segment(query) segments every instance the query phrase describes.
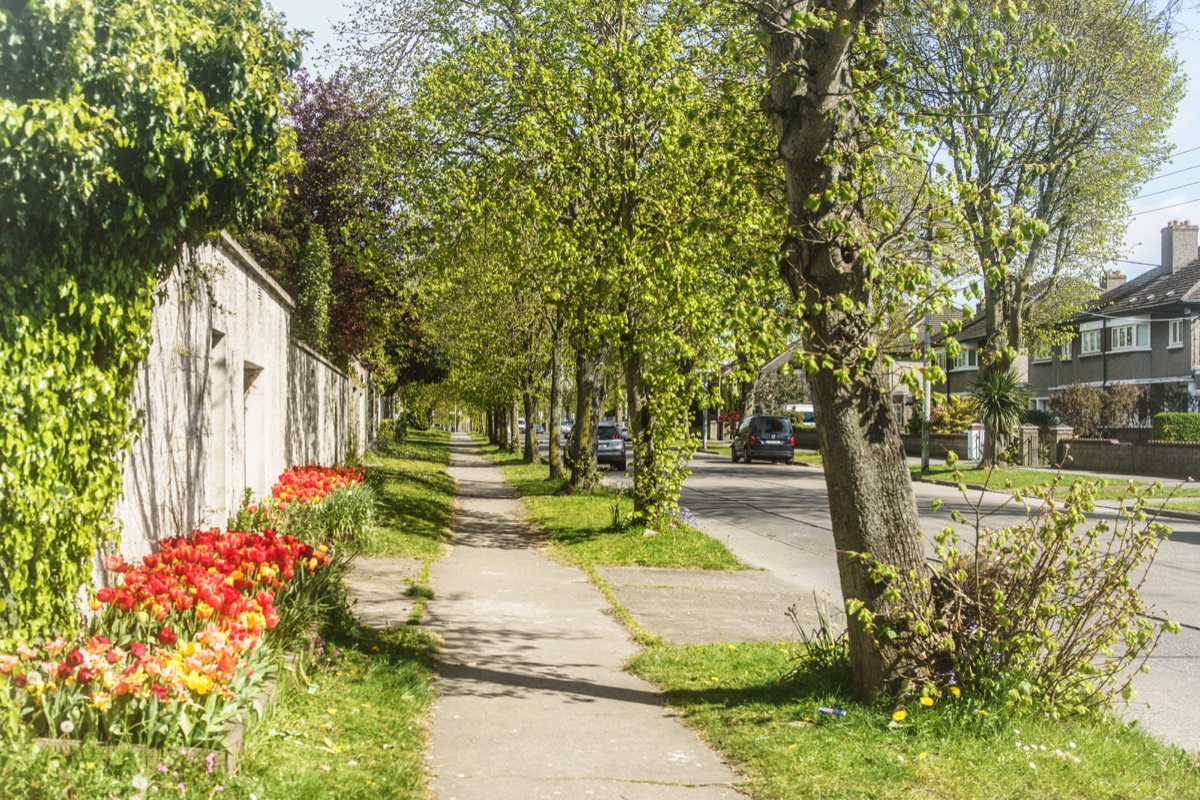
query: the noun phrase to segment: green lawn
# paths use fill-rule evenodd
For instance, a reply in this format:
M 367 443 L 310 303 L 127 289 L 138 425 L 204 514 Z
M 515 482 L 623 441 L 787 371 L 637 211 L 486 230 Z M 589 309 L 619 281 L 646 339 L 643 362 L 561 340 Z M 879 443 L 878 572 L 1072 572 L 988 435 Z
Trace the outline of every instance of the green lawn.
M 1054 480 L 1058 473 L 1048 470 L 1017 468 L 999 468 L 992 470 L 960 467 L 961 478 L 963 482 L 999 490 L 1014 489 L 1030 489 L 1045 485 Z M 1130 496 L 1133 490 L 1148 489 L 1152 483 L 1144 479 L 1107 480 L 1105 486 L 1098 491 L 1097 498 L 1112 500 Z M 1200 486 L 1185 484 L 1176 488 L 1177 484 L 1164 482 L 1162 487 L 1154 492 L 1152 497 L 1165 498 L 1174 491 L 1173 497 L 1200 497 Z M 955 468 L 944 465 L 931 465 L 927 478 L 942 481 L 954 481 Z M 1067 485 L 1075 479 L 1096 480 L 1090 475 L 1062 471 L 1060 484 Z M 913 477 L 922 477 L 919 466 L 910 467 Z
M 456 484 L 447 474 L 449 433 L 439 431 L 411 431 L 405 441 L 389 449 L 371 454 L 367 460 L 367 477 L 379 496 L 375 529 L 361 553 L 366 556 L 394 556 L 432 560 L 442 555 L 449 540 Z
M 742 569 L 746 568 L 725 546 L 690 526 L 677 523 L 659 530 L 647 531 L 646 527 L 626 524 L 634 506 L 628 494 L 605 486 L 588 492 L 564 494 L 564 480 L 550 480 L 548 465 L 525 465 L 520 457 L 484 443 L 483 450 L 501 466 L 506 480 L 520 492 L 530 521 L 546 536 L 554 556 L 562 561 L 584 567 L 601 565 L 647 566 L 704 569 Z
M 1130 728 L 1111 722 L 1056 722 L 1045 718 L 1015 717 L 974 705 L 968 697 L 943 697 L 931 710 L 912 703 L 903 722 L 893 722 L 891 707 L 863 706 L 850 699 L 827 674 L 807 673 L 796 679 L 783 678 L 795 665 L 796 645 L 755 643 L 693 647 L 660 646 L 633 658 L 629 668 L 664 689 L 669 705 L 685 713 L 687 723 L 729 759 L 746 781 L 742 788 L 757 800 L 791 800 L 795 798 L 897 800 L 924 798 L 943 800 L 1053 798 L 1200 798 L 1200 761 L 1178 749 L 1169 748 Z M 820 707 L 845 709 L 845 717 L 819 714 Z

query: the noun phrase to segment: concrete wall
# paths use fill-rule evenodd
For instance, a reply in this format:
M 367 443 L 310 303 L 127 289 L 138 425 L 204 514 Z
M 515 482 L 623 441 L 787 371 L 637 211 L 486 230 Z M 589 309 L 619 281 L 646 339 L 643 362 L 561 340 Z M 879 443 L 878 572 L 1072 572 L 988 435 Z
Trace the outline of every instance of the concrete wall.
M 1057 462 L 1061 463 L 1069 453 L 1070 461 L 1065 465 L 1068 469 L 1136 475 L 1174 479 L 1183 479 L 1200 476 L 1200 444 L 1164 442 L 1150 442 L 1146 444 L 1135 444 L 1104 440 L 1086 440 L 1076 439 L 1059 443 Z
M 143 421 L 142 432 L 126 456 L 123 497 L 115 510 L 124 527 L 120 551 L 132 559 L 150 552 L 155 541 L 199 528 L 223 525 L 248 487 L 254 497 L 264 496 L 287 465 L 310 463 L 335 464 L 345 460 L 349 446 L 361 454 L 376 431 L 379 399 L 367 372 L 358 366 L 348 376 L 309 348 L 290 339 L 291 299 L 230 237 L 188 253 L 161 286 L 152 324 L 153 345 L 138 375 L 133 402 Z

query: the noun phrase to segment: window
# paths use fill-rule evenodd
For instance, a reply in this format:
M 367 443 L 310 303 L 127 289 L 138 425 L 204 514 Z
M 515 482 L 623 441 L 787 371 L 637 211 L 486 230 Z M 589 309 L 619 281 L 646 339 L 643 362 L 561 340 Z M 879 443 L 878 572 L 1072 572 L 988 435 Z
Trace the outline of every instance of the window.
M 956 370 L 963 369 L 973 369 L 977 368 L 977 350 L 962 348 L 959 352 L 955 359 L 954 367 Z
M 1031 360 L 1035 362 L 1044 362 L 1052 360 L 1052 351 L 1049 346 L 1043 345 L 1033 350 L 1031 354 Z
M 1169 347 L 1180 347 L 1183 343 L 1183 320 L 1171 320 L 1169 324 Z
M 1140 323 L 1113 327 L 1111 331 L 1111 349 L 1115 351 L 1147 348 L 1149 344 L 1149 323 Z
M 1060 353 L 1060 361 L 1069 361 L 1072 357 L 1072 342 L 1068 341 L 1061 346 Z
M 1080 336 L 1081 346 L 1081 354 L 1085 354 L 1099 353 L 1101 348 L 1101 330 L 1089 330 L 1087 331 L 1082 331 Z

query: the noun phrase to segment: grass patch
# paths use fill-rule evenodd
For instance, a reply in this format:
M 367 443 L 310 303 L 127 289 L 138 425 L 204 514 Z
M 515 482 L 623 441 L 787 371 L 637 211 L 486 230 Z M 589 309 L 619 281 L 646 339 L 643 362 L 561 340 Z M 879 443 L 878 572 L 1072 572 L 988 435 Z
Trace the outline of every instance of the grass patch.
M 1100 720 L 1057 722 L 1042 718 L 1012 717 L 993 711 L 985 716 L 968 698 L 945 698 L 930 710 L 913 703 L 903 723 L 893 723 L 890 707 L 865 706 L 852 702 L 833 675 L 808 672 L 796 680 L 781 680 L 795 665 L 796 644 L 753 643 L 694 647 L 661 646 L 632 658 L 629 669 L 664 689 L 668 704 L 685 712 L 688 723 L 725 754 L 748 781 L 741 787 L 758 800 L 800 798 L 876 799 L 941 798 L 1191 798 L 1200 797 L 1200 760 L 1179 749 L 1166 746 L 1128 726 Z M 842 717 L 818 714 L 820 706 L 846 709 Z
M 1016 489 L 1032 489 L 1052 482 L 1057 473 L 1047 470 L 1016 468 L 998 468 L 994 470 L 971 468 L 959 468 L 963 482 L 1001 491 Z M 1151 482 L 1144 480 L 1106 480 L 1107 485 L 1098 491 L 1097 499 L 1115 500 L 1130 494 L 1130 484 L 1139 491 L 1151 487 Z M 931 465 L 928 475 L 922 477 L 919 466 L 910 467 L 913 476 L 948 482 L 954 482 L 954 468 L 943 465 Z M 1200 487 L 1185 485 L 1174 491 L 1174 497 L 1200 497 Z M 1074 479 L 1095 480 L 1094 476 L 1069 472 L 1063 470 L 1061 485 L 1069 485 Z M 1165 498 L 1177 484 L 1163 481 L 1163 486 L 1151 495 L 1155 498 Z
M 450 528 L 456 486 L 447 473 L 449 433 L 441 431 L 411 431 L 406 440 L 387 450 L 371 454 L 367 460 L 367 476 L 379 498 L 375 529 L 361 551 L 364 556 L 393 556 L 428 560 L 438 558 L 451 538 Z
M 336 636 L 326 643 L 324 655 L 309 666 L 299 684 L 288 691 L 269 718 L 251 734 L 242 763 L 242 774 L 255 776 L 262 790 L 258 797 L 427 798 L 425 760 L 428 732 L 426 724 L 432 699 L 430 661 L 435 648 L 429 634 L 416 628 L 399 627 L 376 632 L 362 627 Z
M 506 480 L 522 495 L 529 520 L 548 538 L 553 556 L 564 562 L 583 567 L 596 565 L 641 566 L 722 570 L 747 568 L 725 546 L 690 526 L 681 524 L 648 533 L 645 526 L 626 525 L 622 523 L 633 511 L 632 499 L 623 491 L 603 486 L 589 492 L 562 494 L 566 481 L 549 479 L 548 465 L 526 465 L 519 456 L 483 443 L 483 451 L 499 464 Z

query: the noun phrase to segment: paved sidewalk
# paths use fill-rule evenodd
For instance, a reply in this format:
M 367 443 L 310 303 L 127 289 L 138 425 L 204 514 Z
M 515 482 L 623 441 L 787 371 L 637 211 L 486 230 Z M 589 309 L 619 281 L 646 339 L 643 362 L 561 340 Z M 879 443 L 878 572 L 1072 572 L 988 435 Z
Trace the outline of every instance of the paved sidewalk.
M 639 649 L 608 612 L 608 603 L 580 570 L 556 564 L 537 554 L 534 541 L 514 519 L 518 501 L 467 435 L 455 434 L 451 441 L 451 474 L 458 482 L 460 503 L 453 554 L 434 566 L 432 585 L 436 597 L 427 608 L 426 625 L 444 638 L 433 721 L 430 761 L 438 800 L 539 800 L 543 798 L 623 798 L 627 800 L 713 800 L 743 797 L 734 787 L 738 777 L 667 709 L 653 686 L 622 671 L 621 665 Z

